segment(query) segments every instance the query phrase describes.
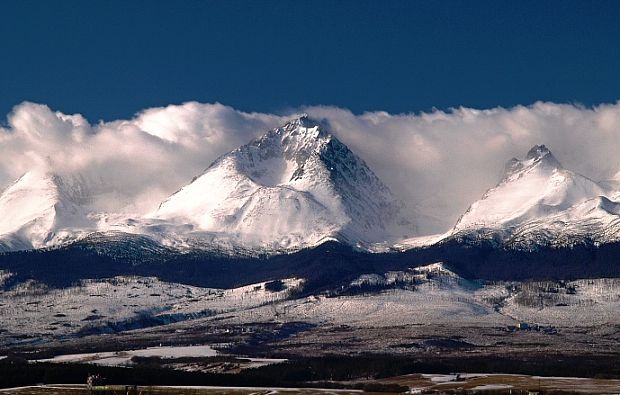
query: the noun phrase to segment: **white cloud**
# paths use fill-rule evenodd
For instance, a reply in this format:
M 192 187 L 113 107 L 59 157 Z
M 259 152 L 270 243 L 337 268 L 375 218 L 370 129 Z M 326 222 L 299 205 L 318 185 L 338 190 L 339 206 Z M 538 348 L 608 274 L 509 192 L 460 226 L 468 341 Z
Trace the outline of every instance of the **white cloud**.
M 451 226 L 470 204 L 498 181 L 506 161 L 514 156 L 523 156 L 532 145 L 545 143 L 564 166 L 597 180 L 612 178 L 620 168 L 620 104 L 604 105 L 593 108 L 537 102 L 533 106 L 482 110 L 461 108 L 446 112 L 395 115 L 383 112 L 374 112 L 356 115 L 345 109 L 319 106 L 300 109 L 315 117 L 329 120 L 333 132 L 366 162 L 411 209 L 427 215 L 419 219 L 421 230 L 427 233 L 444 230 Z M 79 173 L 100 186 L 98 204 L 100 209 L 144 212 L 152 209 L 163 199 L 201 172 L 220 155 L 283 123 L 292 116 L 242 112 L 220 104 L 192 103 L 144 110 L 132 119 L 90 125 L 81 115 L 67 115 L 50 110 L 47 106 L 30 103 L 19 104 L 8 117 L 7 127 L 0 129 L 0 185 L 5 185 L 32 168 L 44 168 L 59 172 Z
M 159 202 L 203 171 L 218 156 L 246 142 L 263 131 L 278 125 L 284 120 L 274 115 L 244 113 L 219 104 L 188 103 L 178 106 L 148 109 L 138 114 L 132 119 L 90 125 L 81 115 L 67 115 L 50 110 L 47 106 L 24 102 L 16 107 L 8 117 L 8 126 L 0 131 L 0 182 L 5 186 L 25 172 L 34 168 L 44 168 L 60 173 L 81 174 L 97 188 L 99 209 L 144 212 L 155 208 Z
M 359 153 L 388 185 L 413 208 L 432 217 L 421 219 L 421 227 L 428 232 L 445 230 L 453 224 L 472 202 L 480 198 L 484 192 L 498 182 L 503 172 L 504 164 L 512 157 L 523 157 L 534 144 L 546 144 L 565 167 L 597 180 L 611 179 L 620 167 L 620 104 L 604 105 L 593 108 L 539 102 L 531 106 L 518 106 L 510 109 L 498 108 L 483 110 L 460 108 L 449 112 L 437 111 L 431 113 L 396 115 L 379 112 L 368 113 L 357 116 L 341 109 L 318 107 L 307 109 L 312 115 L 330 118 L 336 134 L 354 151 Z

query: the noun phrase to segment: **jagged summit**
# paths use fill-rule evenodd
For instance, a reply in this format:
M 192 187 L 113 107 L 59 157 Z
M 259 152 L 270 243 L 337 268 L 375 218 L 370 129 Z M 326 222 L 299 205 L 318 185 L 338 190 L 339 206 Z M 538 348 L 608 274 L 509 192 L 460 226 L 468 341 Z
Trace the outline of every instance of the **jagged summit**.
M 201 231 L 218 233 L 218 238 L 249 246 L 291 248 L 315 244 L 327 238 L 338 238 L 352 243 L 382 241 L 412 233 L 412 226 L 398 218 L 402 205 L 364 162 L 329 132 L 327 126 L 305 116 L 301 116 L 222 156 L 190 184 L 163 202 L 154 217 L 159 219 L 188 221 Z
M 551 151 L 544 145 L 534 145 L 528 152 L 526 156 L 527 159 L 530 159 L 537 160 L 549 155 L 553 156 L 552 155 Z
M 306 113 L 302 113 L 296 118 L 295 118 L 283 125 L 282 129 L 286 129 L 290 126 L 298 126 L 308 128 L 319 127 L 323 126 L 324 127 L 326 126 L 319 121 L 312 118 Z
M 539 163 L 543 163 L 548 166 L 554 167 L 561 168 L 562 166 L 549 149 L 544 145 L 534 145 L 528 152 L 526 156 L 526 160 L 531 161 L 532 164 Z
M 304 135 L 307 134 L 311 136 L 315 134 L 315 132 L 323 135 L 327 134 L 326 129 L 328 128 L 325 123 L 311 118 L 306 114 L 302 114 L 296 118 L 290 120 L 283 125 L 272 130 L 266 133 L 267 135 L 271 133 L 277 133 L 282 134 L 291 133 Z
M 512 158 L 505 166 L 504 176 L 502 181 L 511 177 L 525 169 L 538 165 L 544 166 L 552 170 L 555 169 L 562 169 L 562 166 L 549 149 L 544 145 L 535 145 L 527 152 L 525 159 Z
M 280 135 L 299 136 L 309 138 L 316 138 L 329 136 L 328 131 L 329 127 L 325 121 L 319 121 L 309 117 L 308 115 L 304 113 L 281 126 L 271 130 L 257 139 L 260 139 L 273 134 Z

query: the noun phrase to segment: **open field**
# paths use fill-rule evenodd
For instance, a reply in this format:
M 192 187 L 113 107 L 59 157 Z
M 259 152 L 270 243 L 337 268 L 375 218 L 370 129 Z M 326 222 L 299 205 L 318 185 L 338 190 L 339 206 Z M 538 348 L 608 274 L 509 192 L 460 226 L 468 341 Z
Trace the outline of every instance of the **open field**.
M 293 395 L 309 395 L 316 394 L 331 395 L 329 394 L 339 395 L 360 394 L 361 390 L 316 389 L 314 388 L 272 388 L 250 387 L 232 387 L 168 386 L 150 386 L 148 387 L 138 387 L 136 394 L 149 395 L 170 395 L 174 394 L 197 395 L 265 395 L 270 394 Z M 83 395 L 88 393 L 87 388 L 83 385 L 47 385 L 45 386 L 37 386 L 0 390 L 1 394 L 32 395 Z M 115 386 L 111 385 L 94 391 L 95 394 L 124 395 L 127 393 L 124 386 Z
M 410 393 L 500 393 L 525 394 L 529 391 L 540 391 L 544 393 L 568 393 L 611 394 L 620 392 L 620 380 L 558 377 L 546 377 L 519 375 L 497 374 L 411 374 L 378 380 L 378 384 L 386 385 L 380 393 L 392 393 L 387 385 L 397 384 L 402 392 L 406 390 Z M 367 385 L 366 390 L 356 389 L 292 388 L 270 387 L 233 387 L 211 386 L 141 386 L 130 394 L 155 395 L 182 394 L 193 395 L 299 395 L 326 394 L 343 395 L 364 393 L 373 395 L 372 387 Z M 0 393 L 20 395 L 81 395 L 89 393 L 85 385 L 48 385 L 16 388 L 12 389 L 0 389 Z M 127 394 L 125 386 L 111 385 L 94 390 L 94 394 Z M 361 382 L 350 382 L 347 384 L 361 386 Z
M 620 393 L 620 380 L 562 377 L 548 377 L 500 374 L 452 374 L 448 375 L 428 374 L 412 374 L 398 377 L 379 380 L 383 383 L 397 384 L 410 387 L 413 392 L 421 391 L 440 392 L 457 392 L 461 391 L 486 392 L 493 391 L 519 393 L 519 391 L 526 391 L 531 390 L 547 392 L 556 391 L 594 393 Z

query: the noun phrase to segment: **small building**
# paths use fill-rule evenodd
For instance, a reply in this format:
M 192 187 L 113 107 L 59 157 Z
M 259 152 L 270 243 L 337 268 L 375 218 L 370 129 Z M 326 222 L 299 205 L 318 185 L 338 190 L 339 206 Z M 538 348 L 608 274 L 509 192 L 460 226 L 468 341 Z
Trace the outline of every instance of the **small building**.
M 528 323 L 522 322 L 518 324 L 518 329 L 521 330 L 528 330 L 530 329 L 530 325 Z

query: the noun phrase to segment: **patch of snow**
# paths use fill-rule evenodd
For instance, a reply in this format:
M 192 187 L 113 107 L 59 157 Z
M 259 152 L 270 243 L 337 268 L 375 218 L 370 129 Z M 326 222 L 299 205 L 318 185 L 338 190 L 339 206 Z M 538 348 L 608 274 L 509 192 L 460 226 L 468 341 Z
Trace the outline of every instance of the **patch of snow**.
M 250 368 L 256 368 L 264 366 L 283 363 L 288 361 L 288 359 L 266 358 L 252 358 L 243 357 L 239 358 L 236 359 L 238 359 L 250 361 L 250 365 L 249 363 L 247 367 Z
M 0 392 L 5 392 L 10 394 L 14 393 L 18 393 L 21 391 L 27 390 L 30 389 L 41 388 L 41 386 L 24 386 L 22 387 L 2 388 L 0 388 Z
M 364 274 L 351 282 L 351 286 L 374 285 L 383 285 L 387 284 L 386 278 L 378 274 Z
M 487 385 L 482 385 L 476 386 L 470 389 L 475 391 L 478 390 L 499 390 L 513 388 L 513 386 L 512 385 L 502 384 L 485 384 Z
M 69 363 L 87 363 L 106 366 L 122 366 L 131 365 L 131 359 L 136 356 L 139 357 L 160 357 L 164 359 L 187 357 L 214 357 L 218 352 L 207 345 L 201 345 L 199 346 L 154 347 L 138 350 L 134 350 L 110 352 L 74 354 L 61 355 L 48 359 L 36 360 L 36 362 Z
M 0 270 L 0 287 L 2 287 L 14 274 L 9 271 L 4 270 Z
M 457 375 L 455 374 L 422 374 L 422 377 L 425 378 L 429 379 L 434 383 L 440 383 L 453 382 L 457 379 Z
M 403 239 L 396 243 L 390 247 L 397 250 L 405 250 L 429 246 L 436 244 L 450 235 L 450 233 L 444 233 L 440 234 L 437 234 L 425 236 L 421 236 Z

